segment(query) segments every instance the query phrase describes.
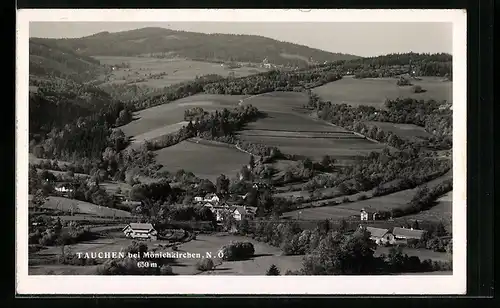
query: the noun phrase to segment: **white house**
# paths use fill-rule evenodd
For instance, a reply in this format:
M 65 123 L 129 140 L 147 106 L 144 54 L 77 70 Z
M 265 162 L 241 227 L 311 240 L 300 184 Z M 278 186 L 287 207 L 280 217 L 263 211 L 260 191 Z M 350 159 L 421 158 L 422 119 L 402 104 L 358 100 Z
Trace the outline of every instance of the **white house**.
M 252 218 L 255 216 L 256 210 L 258 208 L 254 207 L 240 206 L 236 206 L 233 211 L 233 216 L 235 220 L 240 221 L 243 217 Z
M 62 194 L 65 194 L 73 192 L 73 190 L 74 190 L 70 184 L 60 184 L 55 187 L 56 192 L 58 192 Z
M 219 195 L 218 197 L 217 194 L 207 194 L 204 199 L 203 201 L 208 202 L 217 203 L 221 202 L 220 201 Z
M 363 221 L 367 221 L 368 219 L 368 214 L 363 208 L 360 213 L 360 220 Z
M 124 233 L 126 237 L 136 239 L 143 239 L 156 240 L 157 238 L 157 232 L 154 228 L 152 224 L 148 223 L 130 223 L 130 224 L 126 226 L 123 230 Z
M 200 196 L 196 196 L 195 198 L 194 196 L 194 201 L 197 202 L 201 202 L 205 199 L 204 198 Z

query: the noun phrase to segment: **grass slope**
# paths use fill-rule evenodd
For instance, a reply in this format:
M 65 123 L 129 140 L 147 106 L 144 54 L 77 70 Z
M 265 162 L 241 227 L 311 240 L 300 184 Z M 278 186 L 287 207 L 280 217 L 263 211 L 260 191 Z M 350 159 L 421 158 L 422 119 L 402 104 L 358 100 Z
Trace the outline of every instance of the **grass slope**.
M 100 206 L 87 202 L 61 197 L 49 196 L 47 201 L 42 207 L 44 208 L 58 210 L 68 212 L 74 211 L 75 214 L 84 214 L 100 216 L 119 217 L 132 217 L 131 213 L 121 210 L 105 207 Z
M 412 80 L 413 85 L 419 85 L 427 91 L 423 93 L 413 93 L 410 86 L 400 87 L 396 85 L 396 79 L 392 78 L 374 78 L 356 79 L 351 76 L 344 76 L 341 80 L 335 81 L 313 89 L 313 92 L 317 94 L 325 101 L 330 101 L 338 104 L 345 103 L 354 106 L 365 105 L 383 109 L 386 99 L 395 99 L 399 97 L 406 98 L 411 98 L 427 100 L 432 99 L 439 101 L 444 100 L 452 102 L 452 82 L 442 82 L 442 78 L 432 77 L 422 77 L 422 81 Z
M 243 165 L 247 164 L 249 160 L 249 155 L 238 150 L 228 145 L 216 143 L 195 139 L 189 139 L 173 146 L 154 151 L 157 155 L 156 159 L 158 163 L 162 164 L 164 169 L 172 172 L 182 169 L 192 172 L 200 178 L 206 178 L 214 182 L 220 174 L 224 174 L 229 177 L 234 177 L 238 171 L 240 171 Z

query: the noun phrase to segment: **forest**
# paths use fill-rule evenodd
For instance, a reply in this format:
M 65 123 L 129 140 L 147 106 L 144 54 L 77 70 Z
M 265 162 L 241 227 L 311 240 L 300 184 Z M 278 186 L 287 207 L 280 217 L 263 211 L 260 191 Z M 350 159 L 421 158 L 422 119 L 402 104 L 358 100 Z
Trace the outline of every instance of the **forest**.
M 79 48 L 81 53 L 87 55 L 129 56 L 146 55 L 154 53 L 163 53 L 169 56 L 177 56 L 193 59 L 226 61 L 231 62 L 243 62 L 260 63 L 266 58 L 272 63 L 279 65 L 307 66 L 311 58 L 319 62 L 354 59 L 359 57 L 353 55 L 327 52 L 301 45 L 279 41 L 261 36 L 249 35 L 221 34 L 206 34 L 160 28 L 149 27 L 140 29 L 114 33 L 104 32 L 81 38 L 67 39 L 50 39 L 49 41 L 58 46 L 74 50 Z

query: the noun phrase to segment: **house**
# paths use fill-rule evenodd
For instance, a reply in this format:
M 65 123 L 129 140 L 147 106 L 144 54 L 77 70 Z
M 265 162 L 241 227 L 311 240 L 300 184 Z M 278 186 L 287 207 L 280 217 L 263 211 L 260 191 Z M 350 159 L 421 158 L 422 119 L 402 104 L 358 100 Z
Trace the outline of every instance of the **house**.
M 124 233 L 126 237 L 136 239 L 143 239 L 156 240 L 157 238 L 157 231 L 156 231 L 151 223 L 130 223 L 130 224 L 126 226 L 123 230 Z
M 142 204 L 142 202 L 140 201 L 133 201 L 128 199 L 126 200 L 121 202 L 122 205 L 127 206 L 131 208 L 136 208 L 137 206 L 141 206 Z
M 201 202 L 205 199 L 204 198 L 200 196 L 196 196 L 195 198 L 194 196 L 194 201 L 197 202 Z
M 424 230 L 419 230 L 411 228 L 398 227 L 394 227 L 393 231 L 392 232 L 394 235 L 396 239 L 400 239 L 405 240 L 412 239 L 421 240 L 426 231 Z
M 387 229 L 378 228 L 372 227 L 366 227 L 366 229 L 370 234 L 370 239 L 374 241 L 379 245 L 390 244 L 395 244 L 396 240 L 393 234 Z
M 61 183 L 57 185 L 56 184 L 55 191 L 62 194 L 66 194 L 70 193 L 74 191 L 73 187 L 74 186 L 69 183 Z
M 207 202 L 218 203 L 220 202 L 220 198 L 217 194 L 211 193 L 213 194 L 208 194 L 205 196 L 203 201 Z
M 363 208 L 360 212 L 360 220 L 363 221 L 367 221 L 368 219 L 368 214 Z
M 233 216 L 236 221 L 241 221 L 243 217 L 253 218 L 255 216 L 255 212 L 245 206 L 236 206 L 233 211 Z

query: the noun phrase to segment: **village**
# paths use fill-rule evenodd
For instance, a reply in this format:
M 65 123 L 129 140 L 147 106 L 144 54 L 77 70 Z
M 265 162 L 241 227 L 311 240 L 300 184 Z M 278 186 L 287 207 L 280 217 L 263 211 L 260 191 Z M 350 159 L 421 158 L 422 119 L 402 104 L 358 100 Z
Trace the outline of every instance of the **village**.
M 214 216 L 217 226 L 217 230 L 230 233 L 237 233 L 242 220 L 250 222 L 257 220 L 257 207 L 244 205 L 245 200 L 249 194 L 230 196 L 223 196 L 217 193 L 207 193 L 206 195 L 194 197 L 192 206 L 201 206 L 210 210 Z M 404 245 L 408 244 L 408 240 L 413 241 L 419 241 L 424 238 L 426 231 L 418 228 L 418 225 L 414 227 L 399 226 L 394 222 L 389 219 L 389 223 L 394 226 L 391 228 L 383 228 L 374 226 L 377 222 L 381 222 L 377 212 L 372 212 L 362 209 L 358 218 L 354 217 L 350 220 L 351 224 L 357 220 L 359 223 L 359 228 L 363 228 L 370 233 L 370 239 L 374 241 L 377 245 L 385 246 L 396 245 Z M 137 240 L 158 240 L 159 233 L 154 224 L 147 222 L 133 222 L 141 219 L 137 218 L 132 218 L 122 230 L 125 237 Z M 54 195 L 62 197 L 69 197 L 74 190 L 76 183 L 66 182 L 58 182 L 54 183 Z M 133 208 L 143 205 L 143 201 L 131 200 L 122 195 L 115 195 L 115 201 L 126 207 Z M 266 184 L 260 183 L 254 183 L 252 188 L 256 189 Z M 166 231 L 171 233 L 176 231 L 184 234 L 184 230 L 174 230 L 170 229 Z M 70 214 L 75 215 L 76 213 L 72 210 Z

